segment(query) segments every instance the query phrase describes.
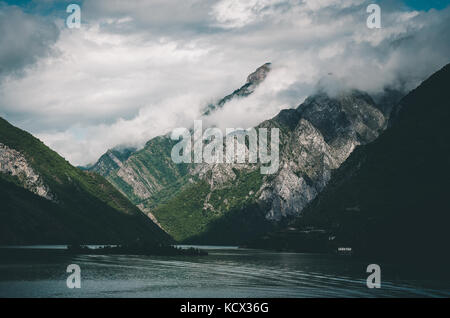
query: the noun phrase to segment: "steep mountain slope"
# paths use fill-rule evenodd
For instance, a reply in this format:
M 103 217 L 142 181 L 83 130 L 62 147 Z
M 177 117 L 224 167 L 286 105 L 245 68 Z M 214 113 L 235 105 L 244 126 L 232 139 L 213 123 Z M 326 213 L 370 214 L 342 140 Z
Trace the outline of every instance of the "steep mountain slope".
M 128 242 L 140 239 L 151 243 L 168 242 L 172 239 L 141 212 L 100 175 L 90 172 L 85 172 L 72 166 L 63 158 L 28 133 L 16 128 L 0 117 L 0 244 L 86 243 L 111 243 Z
M 127 148 L 118 148 L 109 150 L 92 166 L 86 169 L 100 174 L 104 177 L 154 221 L 159 223 L 153 214 L 153 209 L 169 200 L 183 188 L 198 179 L 195 174 L 190 172 L 194 166 L 190 164 L 175 164 L 171 158 L 171 149 L 178 142 L 171 140 L 169 135 L 155 137 L 148 141 L 143 149 L 137 151 Z M 205 110 L 203 116 L 207 116 L 217 109 L 223 107 L 229 101 L 235 98 L 243 98 L 253 93 L 257 86 L 265 79 L 271 68 L 271 63 L 265 63 L 248 76 L 245 85 L 220 100 L 215 104 L 208 105 Z
M 450 215 L 450 205 L 448 201 L 448 181 L 450 177 L 450 131 L 448 127 L 450 116 L 448 83 L 450 83 L 450 64 L 433 75 L 405 97 L 394 110 L 396 118 L 390 127 L 373 143 L 357 148 L 343 165 L 334 172 L 331 180 L 323 192 L 303 211 L 303 215 L 290 225 L 289 229 L 269 235 L 252 245 L 303 251 L 309 250 L 308 244 L 323 246 L 330 236 L 334 239 L 332 246 L 351 246 L 357 254 L 376 259 L 401 260 L 415 267 L 425 265 L 449 268 L 450 256 L 448 252 Z M 329 234 L 314 239 L 311 235 L 293 236 L 293 232 L 312 228 L 325 231 Z
M 279 222 L 296 215 L 323 189 L 330 177 L 330 171 L 339 167 L 357 145 L 373 141 L 386 127 L 393 97 L 383 99 L 377 104 L 368 94 L 357 91 L 348 91 L 332 97 L 321 91 L 309 98 L 296 109 L 283 110 L 275 117 L 260 124 L 256 128 L 278 128 L 280 132 L 280 166 L 277 172 L 271 175 L 261 175 L 260 164 L 220 164 L 174 164 L 170 157 L 171 148 L 176 143 L 167 136 L 160 136 L 149 141 L 145 147 L 122 160 L 112 151 L 108 151 L 92 169 L 105 177 L 141 209 L 155 220 L 178 241 L 204 243 L 237 244 L 271 229 Z M 243 98 L 254 91 L 255 87 L 265 79 L 270 69 L 270 64 L 265 64 L 249 75 L 245 85 L 220 101 L 215 107 L 209 107 L 207 114 L 218 107 L 225 107 L 225 101 L 235 98 Z
M 274 118 L 260 124 L 257 128 L 280 128 L 280 167 L 277 173 L 270 175 L 261 175 L 259 168 L 260 164 L 200 164 L 190 170 L 190 175 L 197 178 L 166 203 L 156 207 L 153 212 L 164 228 L 178 240 L 196 243 L 239 244 L 248 239 L 276 227 L 278 222 L 299 214 L 302 210 L 324 187 L 329 179 L 331 171 L 344 162 L 355 146 L 373 141 L 386 126 L 387 120 L 369 95 L 354 90 L 332 98 L 323 93 L 310 97 L 296 109 L 284 110 Z
M 264 201 L 269 202 L 271 206 L 266 218 L 274 220 L 279 220 L 287 216 L 299 214 L 306 204 L 320 192 L 328 181 L 330 176 L 330 171 L 337 168 L 342 164 L 357 145 L 363 144 L 373 141 L 385 127 L 387 122 L 386 118 L 369 95 L 358 91 L 351 91 L 332 98 L 321 92 L 309 98 L 294 111 L 287 115 L 292 120 L 297 117 L 298 122 L 290 133 L 285 136 L 286 144 L 282 151 L 280 169 L 278 174 L 272 182 L 265 184 L 261 196 Z
M 137 151 L 127 148 L 118 148 L 109 150 L 88 170 L 96 172 L 103 176 L 132 201 L 152 217 L 151 209 L 169 199 L 178 192 L 181 187 L 186 184 L 189 178 L 188 173 L 190 165 L 186 164 L 175 164 L 171 159 L 171 149 L 177 142 L 170 139 L 168 135 L 156 137 L 148 141 L 143 149 Z M 271 68 L 271 63 L 265 63 L 248 76 L 245 85 L 220 100 L 215 104 L 210 104 L 205 108 L 203 116 L 207 116 L 230 101 L 235 98 L 243 98 L 253 93 L 256 88 L 267 76 Z
M 171 158 L 171 149 L 177 143 L 166 136 L 159 136 L 148 141 L 143 149 L 124 155 L 124 152 L 116 149 L 110 150 L 99 159 L 99 160 L 90 170 L 99 173 L 113 184 L 135 204 L 140 204 L 152 197 L 155 197 L 157 193 L 178 180 L 187 174 L 187 164 L 175 164 Z

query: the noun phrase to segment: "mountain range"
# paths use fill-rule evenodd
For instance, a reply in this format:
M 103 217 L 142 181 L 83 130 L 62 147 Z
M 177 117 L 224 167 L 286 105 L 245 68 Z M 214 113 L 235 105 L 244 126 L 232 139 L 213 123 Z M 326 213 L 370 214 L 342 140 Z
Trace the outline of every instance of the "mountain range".
M 340 246 L 351 246 L 357 254 L 399 258 L 413 255 L 418 249 L 430 258 L 445 249 L 448 216 L 445 197 L 449 158 L 448 131 L 445 127 L 449 116 L 447 104 L 450 66 L 446 66 L 405 96 L 399 91 L 388 89 L 376 96 L 357 90 L 347 90 L 332 94 L 321 88 L 296 107 L 283 110 L 274 117 L 260 123 L 255 128 L 278 128 L 280 133 L 279 167 L 276 173 L 265 175 L 260 172 L 261 163 L 174 163 L 171 157 L 172 148 L 178 141 L 164 135 L 151 138 L 142 149 L 119 147 L 108 150 L 93 166 L 81 169 L 75 167 L 30 134 L 0 119 L 0 196 L 2 204 L 0 211 L 0 243 L 5 244 L 57 243 L 116 243 L 140 240 L 151 243 L 233 244 L 292 251 L 331 251 Z M 249 75 L 244 85 L 214 104 L 207 105 L 200 119 L 204 119 L 234 99 L 245 99 L 254 92 L 270 73 L 272 65 L 267 62 Z M 248 153 L 248 138 L 240 141 Z
M 408 94 L 393 108 L 389 127 L 373 142 L 356 148 L 345 162 L 337 169 L 332 172 L 331 178 L 324 190 L 303 210 L 301 215 L 291 220 L 285 228 L 265 235 L 250 243 L 249 246 L 294 251 L 328 250 L 343 246 L 351 246 L 355 254 L 370 258 L 383 259 L 391 262 L 398 261 L 419 267 L 432 267 L 431 272 L 438 268 L 448 270 L 450 259 L 448 251 L 450 213 L 448 198 L 448 182 L 450 175 L 450 135 L 448 127 L 450 116 L 448 83 L 450 83 L 450 64 L 437 72 Z
M 346 159 L 356 146 L 372 142 L 388 126 L 390 111 L 401 95 L 398 91 L 388 90 L 376 97 L 377 102 L 367 93 L 355 90 L 343 91 L 332 97 L 322 89 L 295 108 L 283 110 L 276 116 L 259 124 L 256 128 L 278 128 L 280 132 L 280 167 L 276 174 L 262 176 L 259 171 L 260 164 L 230 164 L 226 163 L 210 164 L 174 164 L 170 156 L 172 147 L 176 143 L 169 135 L 159 136 L 148 141 L 143 149 L 135 151 L 126 148 L 109 150 L 89 169 L 102 175 L 146 214 L 179 242 L 191 243 L 238 244 L 280 226 L 285 220 L 300 214 L 302 210 L 327 184 L 332 170 L 338 168 Z M 226 107 L 229 100 L 248 97 L 267 76 L 271 69 L 271 63 L 266 63 L 249 75 L 244 85 L 214 105 L 209 105 L 203 114 L 204 118 L 219 108 Z

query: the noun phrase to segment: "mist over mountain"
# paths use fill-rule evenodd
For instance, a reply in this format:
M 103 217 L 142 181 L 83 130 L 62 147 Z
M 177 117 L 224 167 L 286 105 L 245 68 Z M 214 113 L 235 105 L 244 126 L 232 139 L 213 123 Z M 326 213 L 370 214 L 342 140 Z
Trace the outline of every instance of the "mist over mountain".
M 387 126 L 391 110 L 401 96 L 401 92 L 389 90 L 377 96 L 380 103 L 376 103 L 369 94 L 356 90 L 345 90 L 331 98 L 322 88 L 296 108 L 284 110 L 274 117 L 259 124 L 257 128 L 280 128 L 280 167 L 274 175 L 260 175 L 259 164 L 206 164 L 175 164 L 171 158 L 171 149 L 176 143 L 167 135 L 157 137 L 148 141 L 142 150 L 123 153 L 113 149 L 104 154 L 90 169 L 103 175 L 119 190 L 177 240 L 189 242 L 220 243 L 235 244 L 269 230 L 288 217 L 299 215 L 304 207 L 324 188 L 330 178 L 331 171 L 343 163 L 356 146 L 374 141 Z M 216 105 L 210 104 L 204 115 L 205 128 L 216 111 L 227 108 L 233 99 L 245 99 L 252 95 L 255 87 L 263 84 L 270 69 L 267 63 L 248 76 L 246 84 L 221 100 Z
M 285 298 L 296 313 L 303 309 L 293 298 L 342 297 L 450 297 L 449 210 L 447 181 L 450 177 L 450 89 L 450 0 L 83 0 L 75 2 L 64 0 L 0 0 L 0 297 L 111 298 L 155 298 L 144 303 L 152 314 L 159 305 L 166 314 L 199 313 L 215 316 L 223 312 L 272 313 L 284 308 Z M 220 303 L 217 299 L 250 299 L 249 303 Z M 157 299 L 174 297 L 170 307 Z
M 338 246 L 351 246 L 358 255 L 374 259 L 409 264 L 414 263 L 415 268 L 422 267 L 422 275 L 434 275 L 433 269 L 439 269 L 438 273 L 447 272 L 450 261 L 448 251 L 448 237 L 449 207 L 447 194 L 450 158 L 448 122 L 450 118 L 448 84 L 450 80 L 450 64 L 448 64 L 403 98 L 394 108 L 390 127 L 373 142 L 368 144 L 359 146 L 339 168 L 332 172 L 330 180 L 324 190 L 284 229 L 264 236 L 259 240 L 252 242 L 251 246 L 298 251 L 335 251 Z
M 449 8 L 427 10 L 407 5 L 402 1 L 382 1 L 382 29 L 369 29 L 366 25 L 368 0 L 345 1 L 223 0 L 212 1 L 206 0 L 186 1 L 182 4 L 171 1 L 134 1 L 130 6 L 111 1 L 85 0 L 82 5 L 83 21 L 80 29 L 68 29 L 64 22 L 67 15 L 63 4 L 55 1 L 40 3 L 30 1 L 29 7 L 5 0 L 0 7 L 0 25 L 3 32 L 0 49 L 0 106 L 0 115 L 15 125 L 32 133 L 74 165 L 85 165 L 93 163 L 108 150 L 120 145 L 142 148 L 150 138 L 165 134 L 175 128 L 188 126 L 204 112 L 204 108 L 241 87 L 246 76 L 264 63 L 272 61 L 272 68 L 267 77 L 248 98 L 229 101 L 227 107 L 218 110 L 210 119 L 212 125 L 219 127 L 253 127 L 284 109 L 294 108 L 316 92 L 316 85 L 320 80 L 329 95 L 343 90 L 356 89 L 366 92 L 373 97 L 388 88 L 407 92 L 445 64 L 449 55 Z M 25 47 L 12 39 L 25 39 Z
M 229 102 L 235 98 L 246 97 L 253 93 L 258 85 L 263 82 L 266 78 L 271 69 L 271 63 L 269 62 L 259 67 L 252 73 L 248 75 L 246 83 L 241 87 L 230 94 L 221 99 L 215 104 L 209 104 L 202 116 L 207 116 L 219 108 L 221 108 L 228 102 Z

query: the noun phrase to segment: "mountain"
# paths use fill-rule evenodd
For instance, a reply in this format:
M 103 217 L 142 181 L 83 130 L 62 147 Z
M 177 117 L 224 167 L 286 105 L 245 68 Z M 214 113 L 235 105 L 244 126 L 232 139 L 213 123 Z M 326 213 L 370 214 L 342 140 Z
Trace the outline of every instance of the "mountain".
M 364 92 L 352 90 L 342 92 L 335 96 L 330 96 L 324 91 L 319 91 L 296 108 L 283 110 L 275 117 L 260 124 L 256 128 L 278 128 L 280 132 L 280 165 L 276 174 L 264 175 L 260 173 L 261 164 L 228 164 L 224 163 L 174 164 L 170 157 L 171 149 L 177 141 L 173 141 L 167 136 L 159 136 L 149 141 L 143 149 L 121 158 L 112 151 L 108 151 L 91 169 L 101 174 L 178 241 L 193 243 L 239 244 L 248 239 L 273 229 L 290 217 L 296 216 L 325 186 L 330 178 L 331 172 L 343 163 L 356 146 L 374 141 L 387 125 L 395 94 L 385 94 L 378 103 Z M 245 98 L 265 79 L 270 70 L 271 64 L 265 64 L 249 75 L 245 85 L 223 99 L 215 107 L 209 107 L 209 112 L 220 107 L 227 107 L 225 101 L 235 98 Z
M 177 142 L 170 139 L 168 135 L 155 137 L 148 141 L 142 150 L 137 151 L 133 148 L 119 147 L 109 150 L 93 165 L 84 169 L 96 172 L 103 176 L 134 203 L 154 219 L 150 209 L 170 198 L 181 186 L 186 184 L 190 165 L 182 164 L 174 164 L 171 159 L 171 149 Z M 204 110 L 203 117 L 222 107 L 228 102 L 235 98 L 243 98 L 253 93 L 257 86 L 264 81 L 271 69 L 271 63 L 265 63 L 248 76 L 245 85 L 220 100 L 215 104 L 208 105 Z
M 297 218 L 284 230 L 271 233 L 250 245 L 254 246 L 301 251 L 311 250 L 311 246 L 318 249 L 350 246 L 356 254 L 372 259 L 407 262 L 406 271 L 408 266 L 436 266 L 448 269 L 450 258 L 448 251 L 448 224 L 450 224 L 450 205 L 448 201 L 448 181 L 450 177 L 450 131 L 448 127 L 450 116 L 448 83 L 450 82 L 450 64 L 433 75 L 402 99 L 393 110 L 395 119 L 387 130 L 374 142 L 358 147 L 340 168 L 333 172 L 331 179 L 326 187 L 303 211 L 301 216 Z
M 0 244 L 28 244 L 113 243 L 132 242 L 138 239 L 150 243 L 163 243 L 172 241 L 169 235 L 164 232 L 99 174 L 83 171 L 70 165 L 67 161 L 30 134 L 11 125 L 4 119 L 0 119 Z
M 218 109 L 221 108 L 228 102 L 235 98 L 246 97 L 252 94 L 258 85 L 264 81 L 271 70 L 271 63 L 268 62 L 259 67 L 252 73 L 248 76 L 246 82 L 243 86 L 236 90 L 232 93 L 226 96 L 217 102 L 217 104 L 211 104 L 207 106 L 203 114 L 205 116 L 206 116 Z
M 109 150 L 93 165 L 84 169 L 95 172 L 104 177 L 154 221 L 159 224 L 158 220 L 153 214 L 153 209 L 157 206 L 163 204 L 178 193 L 180 189 L 193 181 L 190 171 L 194 166 L 190 164 L 175 164 L 171 158 L 172 147 L 178 142 L 171 139 L 168 135 L 156 137 L 148 141 L 143 149 L 137 150 L 124 147 L 120 147 Z M 203 116 L 207 116 L 212 112 L 221 107 L 234 98 L 243 98 L 253 93 L 256 88 L 267 76 L 271 68 L 271 63 L 265 63 L 248 76 L 245 85 L 220 100 L 215 104 L 210 104 L 205 108 Z
M 369 143 L 375 139 L 387 125 L 387 119 L 369 95 L 356 91 L 351 91 L 332 98 L 321 92 L 309 98 L 296 109 L 283 110 L 275 117 L 260 124 L 256 128 L 280 128 L 280 166 L 277 172 L 271 175 L 262 175 L 259 170 L 260 164 L 199 164 L 190 169 L 191 182 L 164 204 L 156 206 L 153 213 L 161 224 L 175 239 L 191 243 L 239 244 L 250 238 L 278 227 L 288 218 L 300 214 L 302 210 L 327 184 L 332 170 L 340 166 L 357 145 Z
M 310 201 L 324 188 L 330 177 L 330 172 L 342 164 L 357 145 L 368 143 L 376 139 L 387 125 L 387 115 L 382 113 L 378 106 L 367 93 L 356 91 L 347 91 L 332 98 L 322 91 L 308 98 L 296 109 L 281 112 L 273 121 L 284 122 L 283 116 L 290 121 L 291 130 L 287 130 L 284 139 L 286 144 L 282 148 L 280 170 L 273 180 L 265 184 L 261 192 L 261 198 L 265 201 L 270 203 L 270 208 L 266 217 L 273 220 L 279 220 L 287 216 L 298 215 L 306 205 Z M 279 126 L 276 124 L 269 124 L 269 126 Z

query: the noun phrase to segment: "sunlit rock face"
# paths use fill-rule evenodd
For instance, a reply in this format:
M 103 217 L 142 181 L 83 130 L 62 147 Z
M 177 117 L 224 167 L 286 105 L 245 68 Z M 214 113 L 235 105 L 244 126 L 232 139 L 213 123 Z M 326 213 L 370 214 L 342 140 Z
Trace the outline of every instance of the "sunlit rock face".
M 387 119 L 369 95 L 356 91 L 351 91 L 332 98 L 324 93 L 320 93 L 310 97 L 295 110 L 299 119 L 298 123 L 289 135 L 288 140 L 281 156 L 282 157 L 279 174 L 270 182 L 266 182 L 261 193 L 260 199 L 269 202 L 271 207 L 265 218 L 272 220 L 279 220 L 286 216 L 299 215 L 302 210 L 325 186 L 330 179 L 331 171 L 337 168 L 345 161 L 356 146 L 368 143 L 376 139 L 386 126 Z
M 287 218 L 301 214 L 306 205 L 322 191 L 331 177 L 331 173 L 343 163 L 357 146 L 373 142 L 388 125 L 389 115 L 400 95 L 389 92 L 377 96 L 376 101 L 367 93 L 348 89 L 332 96 L 322 90 L 309 97 L 298 107 L 281 111 L 278 115 L 259 124 L 256 128 L 279 128 L 279 168 L 273 175 L 258 175 L 261 163 L 206 163 L 174 164 L 170 156 L 171 149 L 176 141 L 171 140 L 169 136 L 161 136 L 151 139 L 144 148 L 138 151 L 125 152 L 111 150 L 104 154 L 92 169 L 103 175 L 143 211 L 152 213 L 156 220 L 168 211 L 161 212 L 160 206 L 175 203 L 184 206 L 179 200 L 191 200 L 181 195 L 189 188 L 192 193 L 201 193 L 201 198 L 197 197 L 199 211 L 189 211 L 195 214 L 224 216 L 228 211 L 246 211 L 248 205 L 258 206 L 263 219 L 270 222 L 277 222 Z M 203 116 L 207 116 L 220 107 L 226 107 L 226 103 L 234 98 L 244 98 L 252 93 L 257 86 L 265 80 L 271 69 L 271 63 L 266 63 L 249 75 L 246 82 L 243 86 L 213 105 L 209 105 Z M 179 220 L 180 233 L 183 231 L 184 221 Z M 159 222 L 163 228 L 172 221 Z M 224 158 L 226 154 L 226 136 L 224 136 Z M 244 143 L 244 152 L 248 154 L 248 145 Z M 238 187 L 243 190 L 234 191 Z M 174 212 L 173 219 L 178 216 Z
M 26 159 L 21 153 L 1 143 L 0 144 L 0 172 L 6 174 L 16 177 L 24 188 L 40 196 L 53 201 L 55 200 L 55 196 L 51 192 L 48 186 L 44 184 L 41 176 L 35 172 Z

